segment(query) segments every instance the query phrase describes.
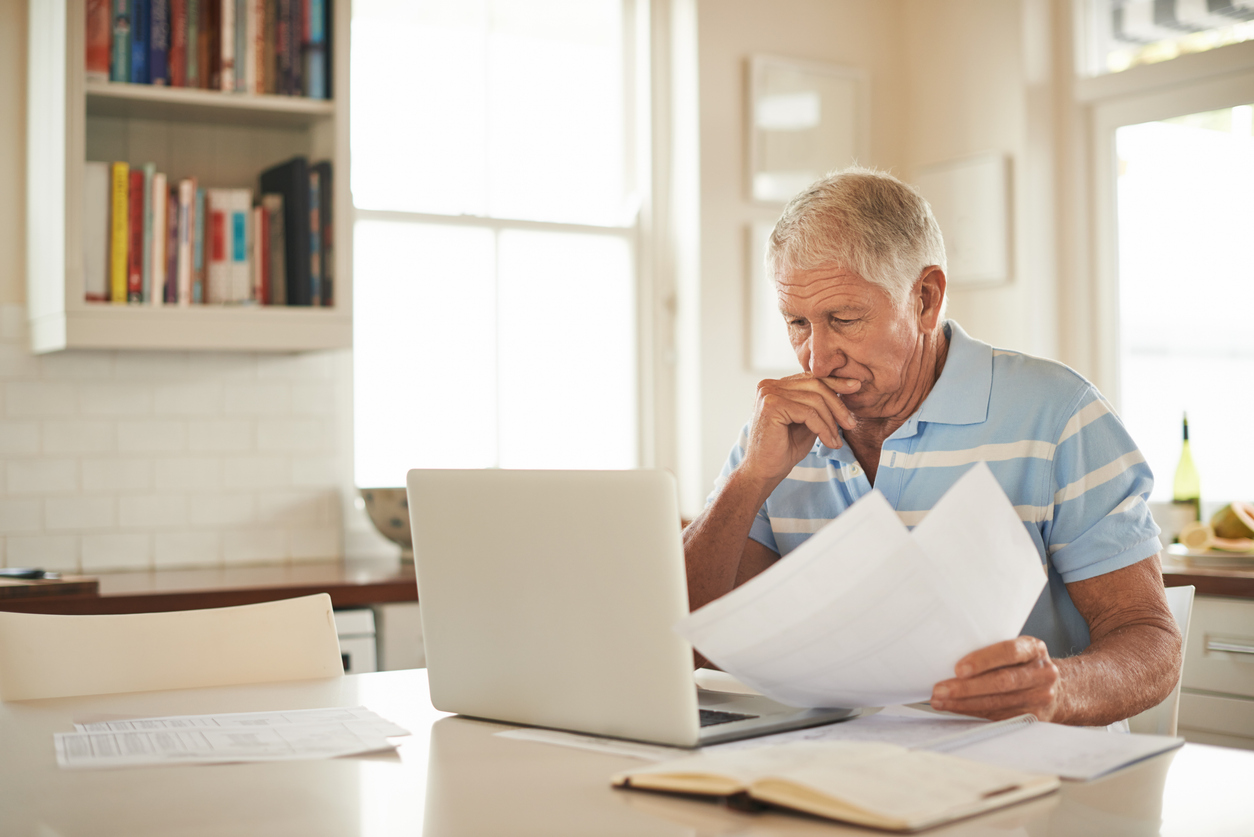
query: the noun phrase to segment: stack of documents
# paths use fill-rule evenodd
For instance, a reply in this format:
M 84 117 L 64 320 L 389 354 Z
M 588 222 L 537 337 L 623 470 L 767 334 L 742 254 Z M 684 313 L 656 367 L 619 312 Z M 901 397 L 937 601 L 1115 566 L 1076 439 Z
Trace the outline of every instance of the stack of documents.
M 675 629 L 711 661 L 742 682 L 783 703 L 799 707 L 882 706 L 928 700 L 935 683 L 953 677 L 956 662 L 974 650 L 1018 636 L 1047 580 L 1038 552 L 1019 517 L 985 463 L 978 463 L 957 481 L 913 531 L 909 533 L 881 493 L 872 491 L 767 571 L 683 619 Z
M 273 761 L 329 758 L 395 749 L 387 737 L 409 735 L 408 731 L 363 707 L 147 718 L 74 725 L 77 732 L 54 734 L 58 766 L 69 769 Z

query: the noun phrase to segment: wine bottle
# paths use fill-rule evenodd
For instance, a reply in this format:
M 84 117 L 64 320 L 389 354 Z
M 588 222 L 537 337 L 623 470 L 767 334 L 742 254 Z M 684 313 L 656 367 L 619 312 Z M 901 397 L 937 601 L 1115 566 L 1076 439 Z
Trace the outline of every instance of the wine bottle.
M 1189 504 L 1193 506 L 1192 516 L 1195 521 L 1201 521 L 1200 490 L 1200 483 L 1199 476 L 1191 455 L 1188 429 L 1187 412 L 1183 418 L 1183 429 L 1182 452 L 1175 472 L 1173 484 L 1173 502 L 1180 504 Z

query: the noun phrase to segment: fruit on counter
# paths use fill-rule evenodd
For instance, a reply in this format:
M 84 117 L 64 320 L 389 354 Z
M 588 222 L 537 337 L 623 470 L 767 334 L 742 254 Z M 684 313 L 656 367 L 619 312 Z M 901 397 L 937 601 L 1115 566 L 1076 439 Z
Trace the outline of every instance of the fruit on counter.
M 1212 516 L 1210 525 L 1216 537 L 1228 539 L 1247 539 L 1254 538 L 1254 504 L 1236 501 L 1221 509 Z
M 1179 533 L 1178 541 L 1192 551 L 1203 551 L 1208 549 L 1241 554 L 1254 554 L 1254 538 L 1234 538 L 1218 537 L 1211 524 L 1193 522 L 1186 525 Z

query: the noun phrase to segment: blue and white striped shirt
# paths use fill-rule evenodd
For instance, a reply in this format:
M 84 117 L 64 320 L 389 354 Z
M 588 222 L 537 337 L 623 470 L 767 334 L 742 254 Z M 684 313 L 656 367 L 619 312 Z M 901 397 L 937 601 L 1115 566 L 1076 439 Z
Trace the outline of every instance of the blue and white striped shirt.
M 986 461 L 1019 514 L 1047 569 L 1049 582 L 1022 631 L 1045 641 L 1053 657 L 1071 656 L 1089 646 L 1088 626 L 1071 601 L 1064 585 L 1124 568 L 1156 554 L 1160 548 L 1157 528 L 1146 503 L 1154 482 L 1151 471 L 1112 407 L 1087 380 L 1063 364 L 993 347 L 971 338 L 952 319 L 944 325 L 951 342 L 942 374 L 920 408 L 883 443 L 874 488 L 882 493 L 908 527 L 918 524 L 946 490 L 976 462 Z M 848 446 L 833 450 L 818 442 L 779 485 L 757 514 L 749 536 L 783 556 L 873 488 Z M 747 435 L 743 431 L 716 484 L 715 493 L 743 458 Z

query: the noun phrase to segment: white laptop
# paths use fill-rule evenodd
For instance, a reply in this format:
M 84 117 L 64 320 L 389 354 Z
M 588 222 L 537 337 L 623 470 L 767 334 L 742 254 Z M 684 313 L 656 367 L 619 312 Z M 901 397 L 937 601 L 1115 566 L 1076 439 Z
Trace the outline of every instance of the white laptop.
M 493 470 L 410 470 L 408 496 L 431 698 L 436 709 L 486 719 L 687 747 L 821 724 L 857 715 L 856 708 L 798 710 L 760 696 L 698 690 L 693 681 L 692 647 L 671 630 L 688 609 L 676 490 L 673 478 L 665 471 L 521 471 Z

